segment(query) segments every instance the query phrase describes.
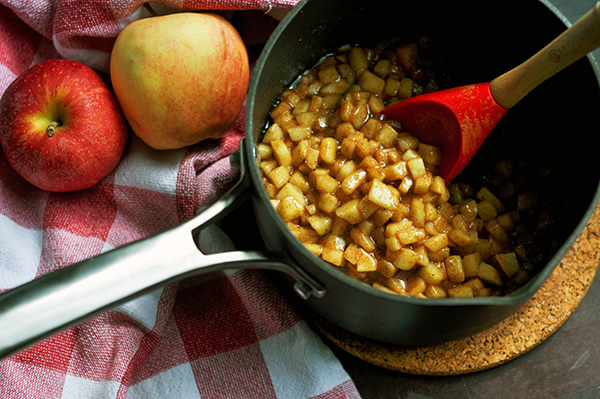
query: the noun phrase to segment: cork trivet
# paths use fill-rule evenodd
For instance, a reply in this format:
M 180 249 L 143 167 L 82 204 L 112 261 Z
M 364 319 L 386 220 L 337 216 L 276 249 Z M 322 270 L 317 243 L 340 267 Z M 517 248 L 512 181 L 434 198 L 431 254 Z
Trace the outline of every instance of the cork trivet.
M 388 369 L 414 375 L 432 375 L 441 376 L 465 374 L 485 370 L 505 363 L 525 353 L 545 340 L 561 326 L 576 308 L 584 296 L 592 282 L 599 265 L 600 237 L 600 207 L 598 207 L 583 231 L 537 293 L 516 312 L 495 326 L 473 336 L 440 344 L 414 347 L 389 344 L 371 340 L 351 333 L 321 318 L 316 319 L 317 329 L 334 344 L 349 353 L 372 364 Z

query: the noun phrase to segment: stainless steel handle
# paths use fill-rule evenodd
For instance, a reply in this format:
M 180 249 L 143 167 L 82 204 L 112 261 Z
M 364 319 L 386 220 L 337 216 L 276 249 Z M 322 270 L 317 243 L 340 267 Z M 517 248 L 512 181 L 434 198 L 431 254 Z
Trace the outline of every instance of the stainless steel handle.
M 284 254 L 255 251 L 237 251 L 205 255 L 200 252 L 195 242 L 193 234 L 214 223 L 248 199 L 251 193 L 251 183 L 242 158 L 241 177 L 239 183 L 218 201 L 188 221 L 159 234 L 113 250 L 49 274 L 0 295 L 0 358 L 6 357 L 58 332 L 127 301 L 167 284 L 192 275 L 230 268 L 260 268 L 282 271 L 292 276 L 296 281 L 294 288 L 298 294 L 305 298 L 312 295 L 322 297 L 326 290 Z

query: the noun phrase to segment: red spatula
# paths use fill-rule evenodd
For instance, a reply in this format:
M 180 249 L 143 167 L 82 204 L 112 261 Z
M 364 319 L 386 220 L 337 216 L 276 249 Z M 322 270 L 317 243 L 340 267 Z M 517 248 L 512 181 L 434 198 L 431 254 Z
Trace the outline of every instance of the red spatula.
M 422 142 L 438 146 L 442 151 L 442 162 L 439 168 L 439 174 L 448 182 L 458 175 L 468 164 L 492 130 L 510 108 L 516 104 L 532 90 L 547 79 L 600 46 L 600 1 L 595 7 L 548 45 L 522 64 L 488 83 L 481 83 L 420 95 L 397 103 L 383 110 L 382 114 L 390 118 L 400 121 L 403 130 L 415 134 Z

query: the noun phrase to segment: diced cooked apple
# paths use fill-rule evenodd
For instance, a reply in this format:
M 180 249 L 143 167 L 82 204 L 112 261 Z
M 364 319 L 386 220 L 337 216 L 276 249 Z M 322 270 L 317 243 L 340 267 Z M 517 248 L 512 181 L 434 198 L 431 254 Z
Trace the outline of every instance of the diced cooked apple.
M 399 198 L 399 192 L 393 187 L 389 186 L 377 179 L 374 179 L 368 194 L 368 197 L 371 202 L 379 206 L 384 209 L 393 210 L 397 209 L 400 203 Z

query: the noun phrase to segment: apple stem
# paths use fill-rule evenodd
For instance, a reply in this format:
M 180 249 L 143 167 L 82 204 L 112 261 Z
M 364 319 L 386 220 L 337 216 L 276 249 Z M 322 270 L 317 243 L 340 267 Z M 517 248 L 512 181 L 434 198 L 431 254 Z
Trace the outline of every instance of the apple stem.
M 49 138 L 53 137 L 56 132 L 56 128 L 58 125 L 58 123 L 57 122 L 53 122 L 47 127 L 46 132 L 46 133 Z

